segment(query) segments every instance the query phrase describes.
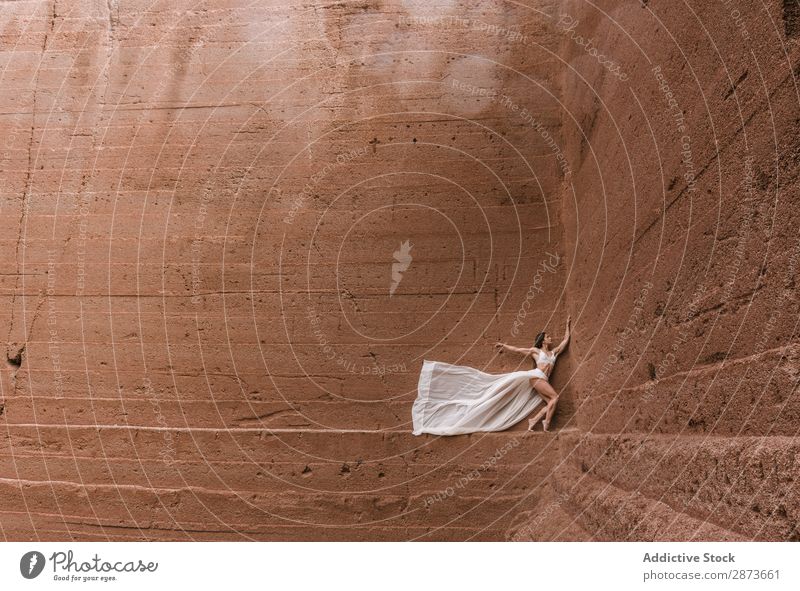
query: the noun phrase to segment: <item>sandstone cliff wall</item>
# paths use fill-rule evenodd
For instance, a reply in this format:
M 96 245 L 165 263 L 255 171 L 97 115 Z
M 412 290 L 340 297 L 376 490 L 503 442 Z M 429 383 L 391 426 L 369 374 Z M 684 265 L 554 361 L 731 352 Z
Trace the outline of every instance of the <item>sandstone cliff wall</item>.
M 0 3 L 0 202 L 5 246 L 0 257 L 7 362 L 0 372 L 0 530 L 6 539 L 259 539 L 520 539 L 797 539 L 797 303 L 794 278 L 797 261 L 798 16 L 789 2 L 748 3 L 582 2 L 369 1 L 336 3 L 96 1 L 33 1 Z M 525 345 L 544 327 L 559 337 L 566 313 L 574 315 L 575 335 L 552 380 L 563 395 L 553 434 L 513 431 L 453 438 L 412 437 L 409 422 L 419 368 L 426 357 L 502 372 L 520 367 L 520 359 L 491 352 L 495 340 Z
M 695 539 L 798 540 L 800 515 L 796 434 L 799 426 L 797 301 L 798 232 L 798 85 L 797 3 L 693 2 L 688 4 L 653 1 L 643 2 L 562 3 L 556 30 L 563 32 L 565 122 L 563 128 L 565 147 L 575 171 L 562 201 L 566 250 L 571 253 L 566 289 L 568 307 L 579 320 L 570 356 L 574 361 L 569 385 L 576 393 L 575 432 L 561 435 L 562 462 L 553 474 L 553 505 L 595 540 Z M 539 539 L 574 536 L 574 532 L 540 531 L 528 524 L 521 533 Z
M 521 360 L 494 356 L 491 345 L 499 338 L 526 345 L 564 304 L 560 188 L 564 170 L 554 148 L 560 125 L 558 40 L 547 17 L 552 1 L 520 5 L 462 2 L 170 2 L 58 0 L 2 3 L 3 284 L 8 364 L 2 369 L 1 531 L 11 539 L 500 539 L 550 465 L 537 459 L 550 440 L 525 440 L 515 432 L 446 440 L 410 436 L 410 408 L 424 357 L 498 370 L 518 368 Z

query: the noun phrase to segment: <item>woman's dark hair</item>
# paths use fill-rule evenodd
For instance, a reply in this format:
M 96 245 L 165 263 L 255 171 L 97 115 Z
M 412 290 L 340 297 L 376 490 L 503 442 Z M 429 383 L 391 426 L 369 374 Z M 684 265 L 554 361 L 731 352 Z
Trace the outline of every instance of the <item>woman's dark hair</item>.
M 534 345 L 535 348 L 540 348 L 543 343 L 546 333 L 543 331 L 537 335 Z

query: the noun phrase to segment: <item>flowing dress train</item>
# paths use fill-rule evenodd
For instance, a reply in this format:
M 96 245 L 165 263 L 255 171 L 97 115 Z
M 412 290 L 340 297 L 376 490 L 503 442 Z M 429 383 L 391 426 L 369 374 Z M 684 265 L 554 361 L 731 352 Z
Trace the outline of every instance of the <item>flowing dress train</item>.
M 512 426 L 530 414 L 543 401 L 530 384 L 532 378 L 548 378 L 540 369 L 534 369 L 503 374 L 489 374 L 473 368 L 426 360 L 421 371 L 418 388 L 418 396 L 412 407 L 413 434 L 455 435 L 476 432 L 502 431 Z

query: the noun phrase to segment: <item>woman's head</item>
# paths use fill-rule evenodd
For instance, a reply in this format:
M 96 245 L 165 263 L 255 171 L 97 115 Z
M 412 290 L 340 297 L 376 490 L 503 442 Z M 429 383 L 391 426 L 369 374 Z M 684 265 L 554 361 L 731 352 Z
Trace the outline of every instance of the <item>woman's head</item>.
M 542 331 L 537 336 L 534 345 L 535 348 L 540 348 L 546 341 L 549 345 L 550 340 L 546 332 Z

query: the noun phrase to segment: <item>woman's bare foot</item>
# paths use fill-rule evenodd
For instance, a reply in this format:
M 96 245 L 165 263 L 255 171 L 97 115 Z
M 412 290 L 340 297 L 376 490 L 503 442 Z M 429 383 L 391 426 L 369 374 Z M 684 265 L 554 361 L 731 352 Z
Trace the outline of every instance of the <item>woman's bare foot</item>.
M 544 416 L 540 414 L 540 415 L 532 419 L 529 419 L 528 430 L 530 431 L 534 431 L 535 427 L 539 422 L 543 420 Z
M 549 422 L 546 418 L 542 420 L 543 431 L 546 432 L 548 432 L 549 428 Z
M 533 419 L 529 419 L 528 428 L 529 431 L 533 431 L 537 423 L 546 417 L 546 413 L 547 409 L 545 406 Z

